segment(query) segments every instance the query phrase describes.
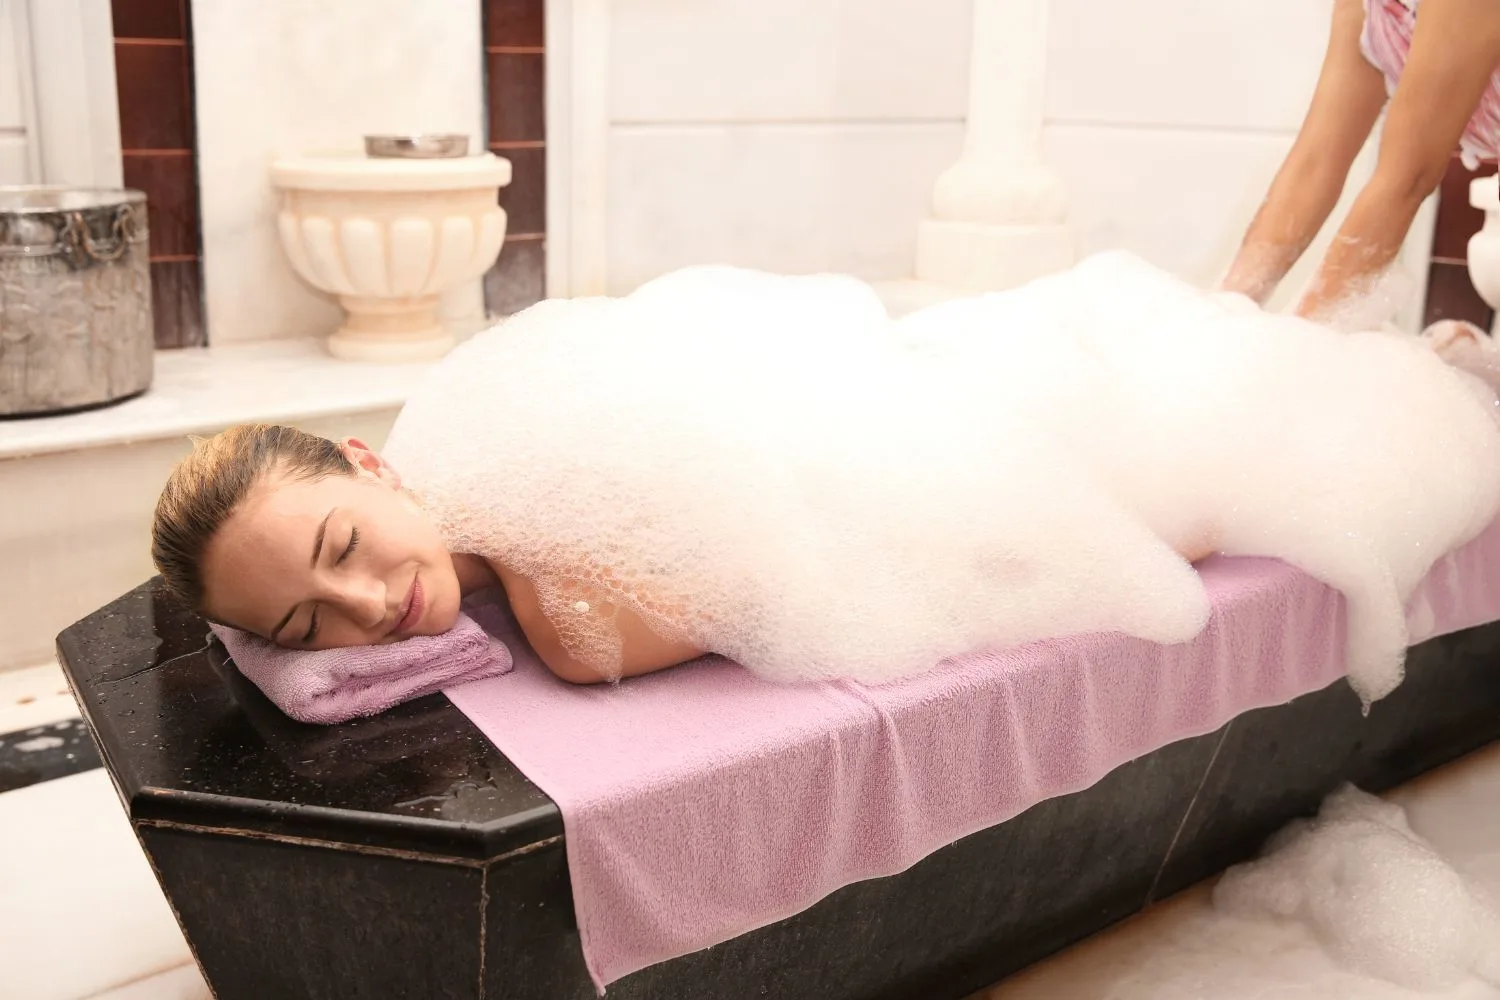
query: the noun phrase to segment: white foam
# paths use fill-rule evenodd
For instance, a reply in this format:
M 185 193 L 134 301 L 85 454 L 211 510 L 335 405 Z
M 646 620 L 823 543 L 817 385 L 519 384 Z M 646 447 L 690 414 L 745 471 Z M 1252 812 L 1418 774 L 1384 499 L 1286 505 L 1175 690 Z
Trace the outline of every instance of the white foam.
M 1298 923 L 1345 969 L 1410 989 L 1428 992 L 1454 989 L 1473 976 L 1500 987 L 1500 924 L 1490 906 L 1430 844 L 1411 830 L 1403 809 L 1347 786 L 1329 797 L 1316 819 L 1293 824 L 1275 837 L 1261 859 L 1228 870 L 1213 891 L 1214 906 L 1224 914 L 1250 919 Z
M 547 302 L 468 342 L 439 367 L 402 412 L 386 450 L 438 519 L 454 549 L 500 558 L 537 577 L 544 608 L 575 653 L 609 671 L 621 652 L 609 615 L 618 602 L 765 675 L 785 679 L 846 676 L 878 681 L 926 669 L 945 656 L 979 646 L 1108 629 L 1170 643 L 1196 635 L 1208 609 L 1198 578 L 1174 550 L 1207 539 L 1230 552 L 1283 557 L 1349 595 L 1352 680 L 1366 699 L 1379 698 L 1399 681 L 1406 636 L 1402 604 L 1433 561 L 1478 533 L 1500 505 L 1500 438 L 1472 388 L 1418 343 L 1375 334 L 1344 335 L 1197 292 L 1126 255 L 1106 255 L 1020 290 L 936 307 L 892 323 L 869 288 L 846 277 L 783 278 L 726 268 L 694 268 L 654 281 L 627 298 Z

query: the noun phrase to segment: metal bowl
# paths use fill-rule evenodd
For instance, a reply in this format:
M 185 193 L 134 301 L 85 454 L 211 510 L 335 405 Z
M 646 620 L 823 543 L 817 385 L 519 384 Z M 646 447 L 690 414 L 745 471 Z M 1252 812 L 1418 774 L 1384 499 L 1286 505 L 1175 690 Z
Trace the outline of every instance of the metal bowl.
M 463 134 L 417 134 L 413 135 L 373 135 L 364 137 L 366 155 L 373 158 L 459 158 L 468 155 L 469 137 Z

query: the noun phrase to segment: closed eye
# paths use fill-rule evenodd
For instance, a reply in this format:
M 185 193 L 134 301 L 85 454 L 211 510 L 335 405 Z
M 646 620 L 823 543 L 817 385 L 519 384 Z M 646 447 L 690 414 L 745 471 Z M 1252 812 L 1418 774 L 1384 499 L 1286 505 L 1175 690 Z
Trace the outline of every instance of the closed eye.
M 360 539 L 359 529 L 356 526 L 351 529 L 350 539 L 346 547 L 336 560 L 335 565 L 342 563 L 352 553 L 359 543 Z

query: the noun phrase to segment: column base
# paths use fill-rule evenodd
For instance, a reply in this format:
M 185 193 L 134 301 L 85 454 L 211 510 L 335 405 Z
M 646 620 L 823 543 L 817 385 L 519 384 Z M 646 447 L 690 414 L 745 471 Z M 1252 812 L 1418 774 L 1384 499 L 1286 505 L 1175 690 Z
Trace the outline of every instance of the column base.
M 884 305 L 888 314 L 895 319 L 964 295 L 962 290 L 938 284 L 910 279 L 893 281 L 877 282 L 872 286 Z
M 916 269 L 917 281 L 946 286 L 966 292 L 998 291 L 1018 286 L 1039 277 L 1065 269 L 1076 262 L 1076 245 L 1073 232 L 1067 224 L 1011 225 L 926 219 L 919 226 Z

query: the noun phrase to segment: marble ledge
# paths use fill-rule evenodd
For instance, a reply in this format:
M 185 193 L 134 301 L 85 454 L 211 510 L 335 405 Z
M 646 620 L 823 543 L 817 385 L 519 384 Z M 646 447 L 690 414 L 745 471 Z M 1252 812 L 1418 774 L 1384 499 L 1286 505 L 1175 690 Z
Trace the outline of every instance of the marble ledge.
M 118 445 L 213 431 L 238 423 L 254 421 L 293 421 L 335 414 L 398 409 L 428 370 L 432 363 L 381 365 L 343 361 L 327 355 L 320 338 L 269 341 L 204 348 L 157 351 L 154 384 L 145 395 L 118 405 L 69 415 L 0 421 L 0 460 Z
M 324 416 L 399 408 L 430 367 L 431 363 L 383 365 L 344 361 L 328 355 L 321 337 L 259 341 L 214 347 L 157 351 L 153 387 L 143 396 L 114 406 L 63 416 L 0 420 L 0 460 L 118 445 L 211 432 L 238 423 L 254 421 L 295 421 Z M 917 281 L 891 281 L 873 285 L 892 315 L 899 316 L 962 294 L 952 289 Z

